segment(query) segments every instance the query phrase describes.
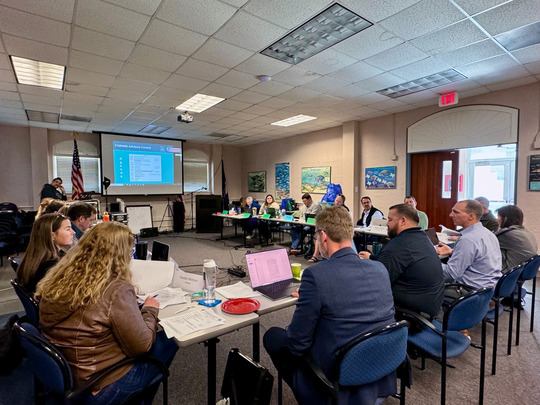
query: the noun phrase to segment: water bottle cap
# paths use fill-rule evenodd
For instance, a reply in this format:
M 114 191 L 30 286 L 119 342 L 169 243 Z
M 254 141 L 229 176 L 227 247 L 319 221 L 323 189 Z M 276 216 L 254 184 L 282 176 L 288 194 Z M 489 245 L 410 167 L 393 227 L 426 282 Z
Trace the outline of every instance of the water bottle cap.
M 212 259 L 204 259 L 203 263 L 203 267 L 216 267 L 215 261 Z

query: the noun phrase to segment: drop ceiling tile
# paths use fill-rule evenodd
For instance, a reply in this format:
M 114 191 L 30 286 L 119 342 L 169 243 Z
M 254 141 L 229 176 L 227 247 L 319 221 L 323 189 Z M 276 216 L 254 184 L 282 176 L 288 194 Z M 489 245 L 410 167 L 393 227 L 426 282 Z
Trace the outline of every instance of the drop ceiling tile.
M 128 62 L 136 63 L 136 64 L 164 71 L 171 72 L 176 71 L 187 58 L 183 56 L 147 46 L 142 44 L 135 45 L 135 47 L 128 60 Z
M 252 106 L 252 104 L 248 103 L 246 103 L 234 100 L 225 100 L 219 104 L 220 108 L 235 111 L 241 111 L 247 108 Z
M 176 73 L 187 76 L 205 80 L 213 81 L 215 80 L 230 70 L 224 67 L 218 66 L 191 58 L 187 58 L 189 59 L 176 71 Z
M 124 39 L 114 37 L 104 34 L 92 31 L 79 27 L 75 27 L 73 35 L 72 48 L 78 50 L 98 55 L 120 60 L 126 60 L 132 51 L 135 43 Z
M 56 98 L 53 98 L 44 96 L 40 96 L 31 94 L 21 93 L 20 97 L 25 105 L 30 104 L 39 104 L 59 107 L 61 104 L 61 99 L 60 97 Z
M 256 85 L 249 88 L 249 90 L 254 92 L 263 94 L 271 96 L 275 96 L 287 91 L 293 88 L 293 86 L 277 82 L 273 80 L 269 82 L 262 82 Z
M 243 7 L 243 10 L 258 17 L 262 18 L 275 24 L 290 29 L 299 26 L 328 7 L 328 0 L 322 0 L 297 1 L 291 2 L 287 0 L 275 0 L 271 1 L 263 0 L 251 0 L 247 5 Z
M 529 63 L 523 66 L 527 69 L 527 70 L 533 74 L 538 75 L 540 75 L 540 61 L 532 63 Z
M 166 80 L 162 85 L 166 87 L 171 87 L 186 91 L 199 92 L 203 88 L 207 86 L 207 85 L 211 83 L 207 81 L 180 75 L 174 74 Z
M 253 55 L 253 52 L 227 43 L 213 38 L 211 38 L 203 44 L 192 56 L 197 59 L 222 66 L 231 68 L 234 67 L 248 58 Z
M 257 104 L 271 98 L 271 96 L 253 92 L 249 91 L 244 91 L 231 98 L 234 100 L 253 104 Z
M 259 105 L 255 105 L 253 106 L 248 108 L 243 111 L 251 114 L 255 114 L 259 116 L 268 114 L 276 110 L 273 108 L 266 107 Z
M 540 14 L 540 2 L 536 0 L 523 0 L 519 1 L 513 1 L 478 15 L 473 18 L 492 35 L 494 36 L 521 26 L 536 22 L 538 21 Z
M 455 0 L 456 3 L 461 7 L 470 15 L 474 15 L 492 8 L 504 3 L 508 2 L 508 0 Z
M 138 103 L 129 100 L 122 103 L 117 102 L 120 99 L 112 98 L 105 98 L 101 106 L 99 106 L 97 111 L 106 113 L 123 114 L 127 115 L 129 113 L 136 107 L 138 106 Z
M 114 99 L 118 100 L 127 101 L 132 105 L 136 105 L 140 103 L 147 98 L 147 94 L 141 93 L 135 93 L 137 92 L 121 89 L 111 89 L 108 94 L 107 99 Z
M 157 18 L 193 31 L 199 32 L 206 35 L 212 35 L 224 24 L 232 17 L 237 10 L 235 8 L 215 0 L 199 0 L 195 1 L 183 0 L 164 0 L 162 5 L 157 14 Z
M 76 83 L 80 83 L 94 85 L 99 86 L 108 87 L 112 86 L 115 80 L 114 76 L 84 70 L 75 68 L 71 68 L 67 70 L 67 80 L 72 84 Z
M 488 38 L 482 31 L 469 20 L 465 20 L 439 30 L 414 39 L 410 43 L 414 46 L 432 55 L 434 55 L 445 52 L 475 43 Z
M 67 48 L 38 42 L 27 39 L 4 34 L 3 38 L 7 53 L 11 55 L 28 58 L 34 60 L 57 64 L 65 66 L 68 60 L 68 50 Z
M 13 83 L 4 82 L 0 81 L 0 90 L 5 91 L 17 91 L 17 85 Z
M 467 77 L 472 79 L 477 80 L 482 76 L 488 75 L 506 69 L 517 66 L 517 63 L 511 58 L 505 54 L 499 56 L 466 65 L 460 66 L 457 70 L 463 74 Z
M 257 52 L 263 49 L 284 35 L 288 31 L 285 29 L 239 10 L 214 36 L 214 37 L 252 51 Z
M 235 87 L 226 86 L 218 83 L 212 83 L 200 90 L 202 94 L 210 95 L 218 97 L 226 98 L 230 98 L 241 92 L 243 90 Z
M 392 33 L 379 26 L 372 26 L 367 29 L 358 33 L 347 39 L 333 46 L 334 49 L 356 59 L 361 60 L 379 53 L 396 46 L 404 42 L 403 40 Z
M 124 62 L 91 54 L 82 52 L 76 50 L 72 50 L 69 59 L 69 66 L 106 74 L 116 76 L 120 73 Z
M 376 91 L 399 84 L 403 82 L 403 79 L 394 75 L 390 73 L 383 73 L 383 74 L 364 80 L 360 82 L 356 83 L 356 85 L 367 90 Z
M 296 103 L 296 101 L 290 100 L 285 98 L 273 97 L 272 98 L 260 103 L 257 104 L 261 106 L 277 109 L 280 109 L 285 108 L 292 105 Z
M 336 71 L 329 74 L 329 76 L 334 77 L 347 82 L 352 83 L 360 81 L 377 75 L 383 73 L 382 70 L 377 68 L 362 61 L 360 61 L 353 64 L 342 69 Z
M 243 89 L 246 89 L 255 85 L 259 83 L 259 80 L 254 77 L 254 76 L 244 73 L 233 70 L 231 70 L 225 74 L 215 81 L 218 83 Z
M 525 77 L 518 79 L 506 81 L 486 86 L 490 91 L 495 91 L 521 86 L 522 86 L 531 84 L 539 82 L 534 77 L 528 76 L 529 77 Z
M 0 99 L 0 107 L 7 108 L 23 108 L 23 105 L 21 101 L 13 100 L 4 100 Z
M 221 119 L 221 117 L 226 117 L 230 116 L 231 112 L 230 110 L 220 108 L 216 106 L 204 112 L 205 117 L 209 115 L 220 117 L 219 119 Z
M 449 2 L 442 2 L 439 0 L 423 0 L 410 7 L 380 22 L 382 27 L 394 33 L 404 39 L 409 40 L 439 29 L 466 18 L 460 11 Z
M 451 66 L 433 57 L 427 58 L 402 67 L 389 72 L 394 75 L 402 78 L 406 81 L 417 79 L 426 76 L 436 73 L 444 71 L 450 68 Z
M 8 100 L 13 101 L 20 101 L 20 97 L 18 92 L 0 91 L 0 99 Z
M 173 109 L 181 103 L 181 102 L 186 100 L 186 97 L 182 97 L 182 94 L 177 97 L 173 98 L 160 97 L 153 95 L 146 99 L 144 104 L 151 106 L 162 108 L 166 111 L 169 109 Z
M 74 0 L 57 0 L 53 2 L 45 2 L 41 0 L 27 0 L 23 1 L 17 0 L 0 0 L 0 4 L 13 8 L 34 14 L 69 23 L 71 23 L 73 14 L 74 4 Z
M 348 56 L 333 49 L 329 48 L 298 64 L 299 67 L 321 74 L 327 74 L 334 72 L 355 63 L 359 60 L 349 56 Z
M 70 25 L 66 23 L 53 20 L 10 8 L 0 6 L 0 25 L 2 32 L 16 36 L 34 40 L 59 46 L 68 47 L 70 38 Z
M 466 98 L 475 96 L 487 93 L 491 92 L 490 91 L 489 89 L 485 87 L 480 87 L 482 88 L 479 88 L 467 91 L 460 94 L 461 99 L 466 99 Z
M 328 95 L 322 95 L 315 98 L 310 99 L 305 101 L 305 104 L 314 106 L 319 107 L 323 107 L 330 106 L 337 103 L 342 101 L 342 99 Z
M 367 106 L 378 102 L 384 101 L 389 99 L 388 97 L 378 94 L 380 93 L 373 92 L 355 98 L 355 99 L 352 100 L 357 103 L 360 103 Z
M 170 72 L 163 71 L 157 69 L 139 65 L 132 63 L 128 63 L 124 65 L 124 66 L 119 76 L 129 79 L 137 80 L 157 84 L 161 84 L 170 76 Z
M 419 2 L 419 0 L 382 1 L 378 0 L 363 0 L 359 2 L 356 0 L 340 0 L 339 3 L 362 17 L 372 22 L 378 22 L 411 6 Z
M 404 43 L 384 52 L 373 56 L 364 60 L 365 62 L 382 70 L 391 70 L 414 62 L 428 57 L 429 55 L 408 43 Z
M 192 92 L 184 91 L 179 89 L 169 88 L 162 86 L 156 90 L 152 95 L 162 99 L 174 100 L 175 104 L 174 105 L 175 107 L 192 96 Z
M 381 102 L 375 103 L 370 105 L 370 107 L 378 110 L 386 110 L 392 108 L 399 107 L 403 107 L 405 103 L 400 101 L 396 99 L 388 99 L 386 100 Z
M 155 12 L 159 6 L 162 0 L 108 0 L 108 2 L 113 3 L 122 7 L 141 13 L 152 16 Z
M 153 20 L 148 27 L 146 31 L 141 38 L 140 42 L 161 49 L 183 55 L 189 56 L 203 44 L 209 37 L 159 20 Z
M 102 103 L 104 99 L 104 97 L 100 97 L 96 96 L 81 94 L 69 93 L 65 93 L 64 96 L 64 103 L 69 103 L 70 101 L 74 102 L 87 104 L 90 105 L 94 105 L 92 104 L 98 105 Z
M 503 68 L 481 76 L 474 79 L 479 83 L 485 86 L 499 83 L 504 82 L 511 80 L 515 80 L 530 76 L 529 72 L 522 66 L 515 66 L 513 67 Z
M 333 89 L 339 89 L 348 86 L 351 82 L 341 80 L 337 78 L 326 76 L 323 76 L 302 86 L 306 88 L 324 93 Z
M 260 75 L 267 75 L 272 76 L 289 68 L 291 65 L 282 61 L 263 55 L 259 53 L 256 53 L 243 62 L 236 66 L 235 69 L 242 72 L 251 74 L 255 76 Z
M 82 84 L 71 84 L 67 83 L 65 87 L 67 93 L 68 92 L 75 93 L 79 93 L 98 96 L 106 96 L 110 88 L 105 87 L 97 86 Z
M 148 16 L 98 0 L 85 0 L 78 3 L 75 16 L 75 20 L 77 25 L 110 35 L 133 41 L 137 41 L 144 31 L 150 20 Z
M 7 116 L 17 116 L 24 117 L 25 120 L 26 118 L 26 114 L 24 110 L 23 108 L 22 110 L 22 105 L 21 103 L 21 108 L 16 108 L 0 107 L 0 115 Z
M 504 53 L 504 51 L 491 40 L 485 40 L 480 42 L 445 53 L 437 55 L 437 58 L 450 65 L 455 67 L 464 65 L 496 56 Z
M 320 94 L 322 93 L 302 87 L 298 87 L 281 94 L 279 97 L 297 102 L 302 102 L 322 95 Z
M 339 88 L 328 90 L 325 93 L 329 95 L 344 99 L 354 98 L 364 94 L 371 92 L 355 84 L 352 84 L 347 86 Z
M 323 75 L 302 68 L 297 66 L 292 66 L 290 68 L 275 75 L 274 74 L 273 80 L 294 86 L 300 86 L 311 81 L 316 79 Z
M 0 69 L 4 69 L 7 70 L 11 69 L 11 65 L 10 60 L 7 54 L 0 54 Z
M 146 94 L 150 94 L 158 88 L 158 85 L 151 83 L 119 77 L 113 82 L 112 88 L 123 90 L 127 90 L 132 91 L 139 93 Z
M 535 62 L 540 60 L 540 44 L 536 44 L 525 48 L 514 51 L 512 53 L 521 63 L 525 64 Z

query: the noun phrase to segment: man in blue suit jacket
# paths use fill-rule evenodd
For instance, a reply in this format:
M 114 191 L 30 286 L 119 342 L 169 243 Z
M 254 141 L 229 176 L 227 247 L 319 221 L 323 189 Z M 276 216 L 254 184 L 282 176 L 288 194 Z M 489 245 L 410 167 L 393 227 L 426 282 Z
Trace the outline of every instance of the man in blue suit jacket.
M 351 247 L 353 227 L 350 215 L 343 207 L 333 206 L 325 209 L 317 215 L 315 237 L 322 255 L 329 259 L 306 269 L 303 274 L 301 285 L 298 292 L 299 298 L 292 321 L 287 330 L 275 327 L 271 328 L 264 336 L 263 343 L 273 362 L 291 388 L 300 404 L 330 404 L 330 397 L 318 392 L 300 366 L 299 357 L 310 353 L 328 376 L 339 349 L 355 337 L 375 328 L 392 323 L 394 319 L 393 299 L 388 273 L 381 263 L 360 259 Z M 340 403 L 372 404 L 380 397 L 385 397 L 396 393 L 396 378 L 394 372 L 380 380 L 354 389 L 340 391 Z

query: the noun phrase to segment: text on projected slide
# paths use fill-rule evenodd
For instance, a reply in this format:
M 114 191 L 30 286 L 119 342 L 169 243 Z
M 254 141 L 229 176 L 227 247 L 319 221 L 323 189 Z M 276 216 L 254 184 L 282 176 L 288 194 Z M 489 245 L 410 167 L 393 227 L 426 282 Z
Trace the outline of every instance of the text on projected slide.
M 114 176 L 115 180 L 115 185 L 146 184 L 174 184 L 174 158 L 176 153 L 181 151 L 171 145 L 164 145 L 129 142 L 113 141 Z

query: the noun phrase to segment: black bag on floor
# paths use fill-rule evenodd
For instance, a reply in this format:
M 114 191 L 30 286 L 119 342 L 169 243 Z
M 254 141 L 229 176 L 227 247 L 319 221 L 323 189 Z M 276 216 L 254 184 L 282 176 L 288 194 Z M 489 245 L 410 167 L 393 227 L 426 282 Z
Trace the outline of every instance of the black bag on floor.
M 256 363 L 248 357 L 240 353 L 238 349 L 233 348 L 229 353 L 222 386 L 221 393 L 224 398 L 230 398 L 230 405 L 269 405 L 273 386 L 273 377 L 266 368 Z
M 19 320 L 19 316 L 15 314 L 11 316 L 6 325 L 0 328 L 0 376 L 8 376 L 12 371 L 18 367 L 22 360 L 24 353 L 19 341 L 13 330 L 13 326 L 16 321 Z

